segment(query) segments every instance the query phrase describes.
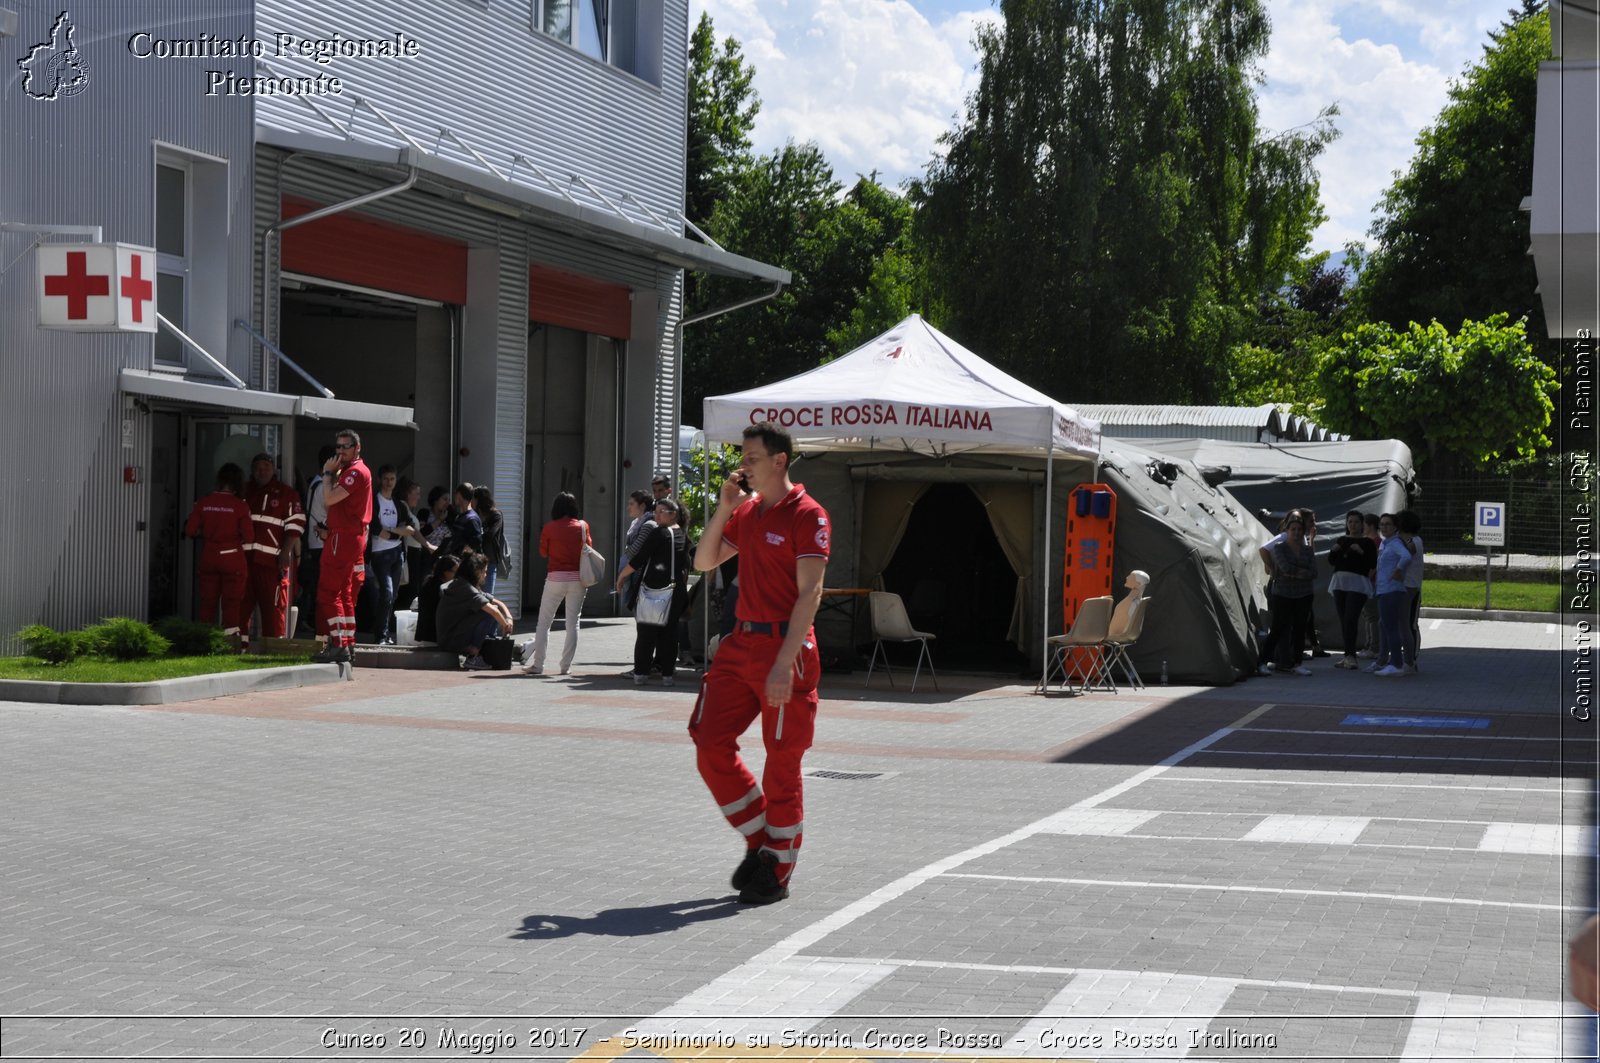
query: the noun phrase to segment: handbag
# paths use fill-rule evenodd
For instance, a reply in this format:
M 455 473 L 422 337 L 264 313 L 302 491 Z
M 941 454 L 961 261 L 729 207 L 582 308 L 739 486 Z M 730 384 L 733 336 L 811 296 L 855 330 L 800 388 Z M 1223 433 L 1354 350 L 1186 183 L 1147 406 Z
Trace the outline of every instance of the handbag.
M 584 588 L 592 587 L 601 581 L 605 572 L 606 559 L 588 543 L 588 527 L 586 522 L 580 522 L 583 532 L 584 541 L 580 557 L 579 568 L 580 583 Z
M 641 583 L 635 614 L 637 624 L 651 626 L 666 626 L 669 621 L 676 585 L 675 579 L 676 541 L 671 528 L 666 528 L 669 539 L 669 583 L 663 588 L 653 588 Z
M 491 670 L 505 671 L 510 669 L 514 653 L 513 639 L 505 638 L 490 638 L 483 641 L 480 647 L 480 655 Z

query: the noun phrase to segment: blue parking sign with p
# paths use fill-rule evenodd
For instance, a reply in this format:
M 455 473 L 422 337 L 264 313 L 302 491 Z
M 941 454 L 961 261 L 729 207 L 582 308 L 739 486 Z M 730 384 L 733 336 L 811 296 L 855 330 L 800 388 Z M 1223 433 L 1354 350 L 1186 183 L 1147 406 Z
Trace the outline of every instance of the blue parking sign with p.
M 1497 527 L 1501 524 L 1502 510 L 1499 506 L 1483 505 L 1480 508 L 1478 524 L 1487 527 Z

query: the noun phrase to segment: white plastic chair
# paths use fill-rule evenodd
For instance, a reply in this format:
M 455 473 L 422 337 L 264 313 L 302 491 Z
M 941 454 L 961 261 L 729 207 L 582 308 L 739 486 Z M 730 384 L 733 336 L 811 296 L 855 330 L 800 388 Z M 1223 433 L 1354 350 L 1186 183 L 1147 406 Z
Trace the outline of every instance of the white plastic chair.
M 1147 597 L 1132 599 L 1124 598 L 1124 603 L 1130 603 L 1124 613 L 1120 606 L 1117 612 L 1123 612 L 1122 616 L 1114 616 L 1106 639 L 1103 645 L 1106 652 L 1104 668 L 1108 679 L 1114 680 L 1113 669 L 1120 664 L 1124 675 L 1133 689 L 1143 689 L 1145 685 L 1132 662 L 1128 650 L 1140 637 L 1151 599 Z
M 1036 691 L 1048 693 L 1050 680 L 1059 672 L 1065 688 L 1074 693 L 1080 693 L 1103 681 L 1105 662 L 1102 646 L 1108 636 L 1114 601 L 1109 595 L 1084 600 L 1070 630 L 1064 634 L 1050 637 L 1047 642 L 1053 649 L 1050 664 Z M 1073 690 L 1074 680 L 1081 684 Z
M 926 660 L 935 685 L 935 690 L 939 688 L 927 643 L 937 635 L 912 629 L 903 601 L 899 595 L 891 592 L 873 591 L 869 593 L 870 623 L 875 643 L 867 677 L 868 684 L 880 652 L 892 687 L 894 681 L 883 642 L 919 642 L 920 650 L 911 688 L 914 694 L 922 663 Z

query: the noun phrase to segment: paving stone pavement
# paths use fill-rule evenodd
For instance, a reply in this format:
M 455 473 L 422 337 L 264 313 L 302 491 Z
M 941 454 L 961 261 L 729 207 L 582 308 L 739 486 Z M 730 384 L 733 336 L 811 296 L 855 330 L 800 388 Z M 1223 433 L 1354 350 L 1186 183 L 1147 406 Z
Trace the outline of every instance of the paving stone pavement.
M 790 900 L 764 909 L 737 906 L 726 883 L 740 850 L 697 778 L 684 730 L 696 685 L 635 688 L 623 679 L 633 632 L 625 622 L 586 627 L 572 677 L 362 671 L 350 683 L 164 707 L 0 706 L 0 1058 L 116 1059 L 675 1058 L 1592 1059 L 1592 1028 L 1563 1003 L 1563 939 L 1582 920 L 1592 881 L 1596 729 L 1566 715 L 1554 625 L 1425 620 L 1421 676 L 1386 681 L 1314 660 L 1311 678 L 1259 678 L 1227 688 L 1158 687 L 1076 697 L 1032 695 L 1030 682 L 941 674 L 941 692 L 829 675 L 809 768 L 834 774 L 807 782 L 806 841 Z

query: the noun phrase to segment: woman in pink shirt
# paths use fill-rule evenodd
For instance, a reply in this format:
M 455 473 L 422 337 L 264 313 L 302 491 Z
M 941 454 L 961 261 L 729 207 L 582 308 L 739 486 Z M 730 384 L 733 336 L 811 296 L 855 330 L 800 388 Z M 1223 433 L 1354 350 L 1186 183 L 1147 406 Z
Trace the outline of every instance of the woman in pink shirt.
M 580 519 L 577 501 L 571 493 L 561 492 L 554 500 L 550 519 L 541 530 L 539 552 L 547 561 L 547 575 L 541 599 L 532 662 L 527 668 L 528 674 L 541 675 L 545 673 L 544 665 L 549 631 L 558 606 L 565 602 L 565 640 L 559 668 L 559 674 L 568 674 L 575 654 L 581 608 L 585 589 L 580 581 L 579 566 L 583 546 L 593 544 L 587 524 Z

